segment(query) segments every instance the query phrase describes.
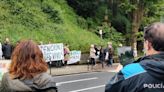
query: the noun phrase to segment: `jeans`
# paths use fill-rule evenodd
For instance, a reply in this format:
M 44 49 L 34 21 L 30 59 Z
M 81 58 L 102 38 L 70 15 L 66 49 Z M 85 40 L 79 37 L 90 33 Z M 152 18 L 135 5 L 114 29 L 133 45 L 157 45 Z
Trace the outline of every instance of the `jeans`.
M 111 67 L 113 63 L 113 59 L 109 59 L 107 63 L 107 67 L 108 66 L 110 65 Z

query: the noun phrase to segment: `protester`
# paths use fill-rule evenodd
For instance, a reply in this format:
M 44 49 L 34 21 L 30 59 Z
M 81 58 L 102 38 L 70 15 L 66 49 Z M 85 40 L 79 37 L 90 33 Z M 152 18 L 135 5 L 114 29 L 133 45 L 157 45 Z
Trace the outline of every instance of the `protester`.
M 2 58 L 3 53 L 2 50 L 2 44 L 0 42 L 0 61 Z
M 69 45 L 67 44 L 65 44 L 64 49 L 64 65 L 67 66 L 67 64 L 70 58 L 70 52 Z
M 104 53 L 105 57 L 105 61 L 108 63 L 106 64 L 109 68 L 109 66 L 112 66 L 113 62 L 113 60 L 114 50 L 112 46 L 112 42 L 108 42 L 107 45 L 106 49 L 104 51 L 105 55 Z
M 47 74 L 48 67 L 44 59 L 43 60 L 43 55 L 37 44 L 35 43 L 31 40 L 26 40 L 28 41 L 21 41 L 16 47 L 12 55 L 11 62 L 11 64 L 9 68 L 9 72 L 4 74 L 2 79 L 0 88 L 0 92 L 57 92 L 57 90 L 56 85 L 54 80 L 51 76 Z
M 100 48 L 100 52 L 99 59 L 102 65 L 102 68 L 104 68 L 104 66 L 105 56 L 103 47 L 101 46 Z
M 112 78 L 106 86 L 105 88 L 105 92 L 163 92 L 164 90 L 164 43 L 164 24 L 162 23 L 154 23 L 146 28 L 144 32 L 144 47 L 146 51 L 146 56 L 139 59 L 133 63 L 131 64 L 126 65 L 123 69 Z
M 94 45 L 94 48 L 96 52 L 95 53 L 95 54 L 98 58 L 99 54 L 99 50 L 97 46 L 98 45 Z
M 90 48 L 90 59 L 91 65 L 95 65 L 95 60 L 96 56 L 95 52 L 96 54 L 96 51 L 93 44 L 92 44 Z
M 10 59 L 11 57 L 12 52 L 13 48 L 11 44 L 10 43 L 9 38 L 6 38 L 5 42 L 2 46 L 3 56 L 5 59 Z
M 97 45 L 94 45 L 94 48 L 96 52 L 95 53 L 96 57 L 95 58 L 95 64 L 93 65 L 96 65 L 96 61 L 99 59 L 99 55 L 100 53 Z
M 108 68 L 110 65 L 112 68 L 113 62 L 113 57 L 114 53 L 112 48 L 109 48 L 109 49 L 106 55 L 107 60 L 107 64 Z

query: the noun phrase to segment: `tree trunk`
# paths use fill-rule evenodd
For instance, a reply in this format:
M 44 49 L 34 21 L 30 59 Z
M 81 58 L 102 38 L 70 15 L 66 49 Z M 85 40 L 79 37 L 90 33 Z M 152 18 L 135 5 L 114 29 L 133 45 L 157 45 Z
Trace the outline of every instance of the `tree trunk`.
M 142 1 L 132 0 L 134 2 L 131 2 L 136 4 L 137 2 L 137 7 L 132 13 L 132 36 L 131 39 L 132 37 L 131 43 L 131 47 L 132 45 L 133 50 L 137 50 L 137 35 L 136 35 L 138 32 L 138 30 L 140 26 L 140 24 L 142 20 L 144 12 L 144 3 L 143 5 Z

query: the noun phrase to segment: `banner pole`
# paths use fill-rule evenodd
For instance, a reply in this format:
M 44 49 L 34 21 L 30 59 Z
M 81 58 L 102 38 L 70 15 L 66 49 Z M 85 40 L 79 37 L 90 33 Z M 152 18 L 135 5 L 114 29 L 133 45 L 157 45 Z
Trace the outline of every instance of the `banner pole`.
M 51 64 L 52 62 L 50 60 L 50 67 L 49 65 L 50 71 L 50 76 L 51 74 Z

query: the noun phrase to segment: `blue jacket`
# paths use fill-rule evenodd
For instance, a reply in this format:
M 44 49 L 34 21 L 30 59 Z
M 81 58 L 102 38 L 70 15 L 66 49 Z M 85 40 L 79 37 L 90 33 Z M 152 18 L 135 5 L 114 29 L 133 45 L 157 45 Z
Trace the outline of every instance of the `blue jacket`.
M 126 65 L 123 69 L 112 78 L 106 86 L 105 88 L 105 92 L 164 92 L 164 53 L 161 53 L 159 54 L 148 56 L 141 58 L 135 62 L 131 64 Z

